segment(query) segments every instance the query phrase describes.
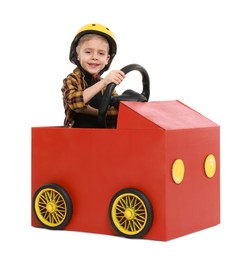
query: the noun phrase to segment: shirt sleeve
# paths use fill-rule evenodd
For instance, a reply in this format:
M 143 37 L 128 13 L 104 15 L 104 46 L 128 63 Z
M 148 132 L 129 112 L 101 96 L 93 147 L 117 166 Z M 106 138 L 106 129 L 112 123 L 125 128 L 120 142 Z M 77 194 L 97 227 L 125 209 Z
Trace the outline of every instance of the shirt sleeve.
M 62 91 L 63 95 L 63 99 L 65 107 L 67 106 L 72 110 L 79 109 L 84 107 L 88 104 L 85 104 L 83 96 L 84 85 L 83 87 L 82 84 L 77 78 L 72 75 L 69 75 L 68 77 L 64 79 L 63 84 Z

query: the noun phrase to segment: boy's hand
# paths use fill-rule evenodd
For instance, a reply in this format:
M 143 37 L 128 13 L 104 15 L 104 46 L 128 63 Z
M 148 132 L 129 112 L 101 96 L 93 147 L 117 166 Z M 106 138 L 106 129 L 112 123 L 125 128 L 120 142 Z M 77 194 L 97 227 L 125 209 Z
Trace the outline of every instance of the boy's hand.
M 125 73 L 123 71 L 119 70 L 115 70 L 111 71 L 103 80 L 105 85 L 106 86 L 111 83 L 116 83 L 114 84 L 119 85 L 125 77 Z

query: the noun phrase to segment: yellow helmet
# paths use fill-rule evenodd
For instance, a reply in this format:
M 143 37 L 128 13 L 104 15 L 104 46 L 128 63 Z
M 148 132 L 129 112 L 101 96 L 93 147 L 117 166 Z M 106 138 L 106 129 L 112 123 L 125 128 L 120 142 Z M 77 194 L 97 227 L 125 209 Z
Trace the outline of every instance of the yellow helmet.
M 86 34 L 97 34 L 102 36 L 107 39 L 109 45 L 110 51 L 109 49 L 110 58 L 108 63 L 105 67 L 102 72 L 108 70 L 113 59 L 116 54 L 117 50 L 117 45 L 115 39 L 115 37 L 111 30 L 107 27 L 101 24 L 92 23 L 84 26 L 79 29 L 76 34 L 71 44 L 69 60 L 74 64 L 79 65 L 77 58 L 76 48 L 81 37 Z

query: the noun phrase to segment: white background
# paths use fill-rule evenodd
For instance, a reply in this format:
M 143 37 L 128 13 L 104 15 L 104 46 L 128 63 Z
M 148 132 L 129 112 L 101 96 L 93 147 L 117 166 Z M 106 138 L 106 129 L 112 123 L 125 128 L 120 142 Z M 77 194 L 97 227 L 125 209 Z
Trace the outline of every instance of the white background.
M 10 0 L 1 2 L 0 7 L 1 46 L 0 50 L 1 80 L 1 140 L 1 175 L 0 204 L 1 242 L 0 259 L 30 258 L 37 259 L 130 259 L 203 259 L 244 259 L 248 259 L 247 240 L 248 224 L 247 201 L 248 197 L 247 180 L 247 129 L 248 43 L 248 12 L 247 1 L 235 0 L 214 0 L 132 1 L 84 0 L 52 1 Z M 119 69 L 130 63 L 137 63 L 145 67 L 149 73 L 151 82 L 151 93 L 150 100 L 179 100 L 221 125 L 221 225 L 166 242 L 142 240 L 132 240 L 104 235 L 64 231 L 60 232 L 31 228 L 31 200 L 30 196 L 31 182 L 31 126 L 42 126 L 62 125 L 64 117 L 61 92 L 62 80 L 74 67 L 68 60 L 70 44 L 77 30 L 82 26 L 92 21 L 107 25 L 115 34 L 118 44 L 118 53 L 110 68 Z M 130 72 L 126 80 L 129 88 L 140 88 L 140 79 Z M 121 93 L 125 87 L 124 83 L 116 89 Z

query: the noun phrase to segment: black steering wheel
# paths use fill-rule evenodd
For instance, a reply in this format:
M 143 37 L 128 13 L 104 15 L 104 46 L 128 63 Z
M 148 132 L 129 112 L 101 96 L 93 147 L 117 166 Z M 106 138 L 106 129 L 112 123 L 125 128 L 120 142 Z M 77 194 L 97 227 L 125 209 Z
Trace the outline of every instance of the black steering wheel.
M 145 68 L 140 65 L 136 64 L 131 64 L 122 68 L 121 70 L 126 74 L 130 72 L 136 70 L 140 72 L 142 76 L 142 79 L 143 89 L 141 93 L 137 93 L 136 91 L 129 89 L 125 91 L 120 95 L 116 96 L 112 96 L 112 93 L 116 86 L 116 84 L 114 83 L 110 83 L 107 87 L 103 95 L 101 104 L 100 105 L 98 115 L 98 121 L 104 125 L 106 128 L 106 124 L 105 120 L 107 111 L 109 105 L 114 106 L 118 108 L 120 101 L 131 101 L 142 102 L 146 102 L 149 100 L 150 92 L 150 81 L 149 76 Z

